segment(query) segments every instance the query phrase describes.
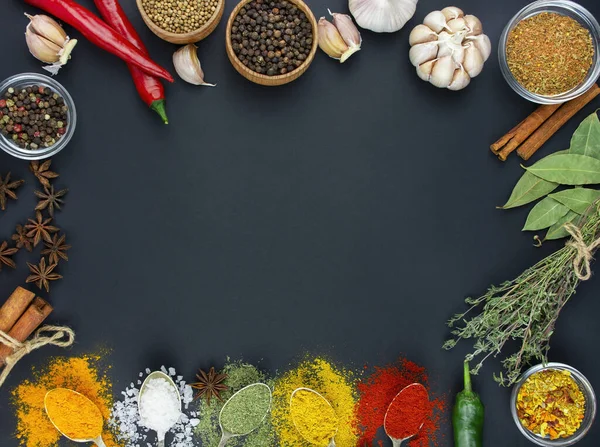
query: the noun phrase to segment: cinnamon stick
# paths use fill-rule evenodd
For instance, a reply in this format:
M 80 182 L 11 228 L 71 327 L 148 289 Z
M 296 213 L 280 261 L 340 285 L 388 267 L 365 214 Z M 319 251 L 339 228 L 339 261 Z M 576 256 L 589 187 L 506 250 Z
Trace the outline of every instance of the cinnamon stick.
M 53 309 L 51 305 L 41 298 L 36 297 L 23 314 L 8 333 L 9 336 L 20 342 L 24 342 L 41 324 L 52 311 Z M 0 367 L 4 365 L 5 360 L 13 351 L 10 347 L 2 344 L 0 344 Z
M 0 309 L 0 331 L 8 333 L 27 308 L 31 302 L 35 298 L 35 294 L 21 287 L 17 287 L 8 299 L 2 306 Z
M 530 115 L 497 141 L 490 146 L 490 150 L 498 156 L 500 160 L 505 161 L 509 154 L 513 152 L 551 116 L 559 109 L 562 104 L 554 104 L 552 105 L 544 105 L 540 106 Z
M 579 97 L 572 100 L 564 104 L 558 109 L 556 113 L 549 117 L 547 121 L 534 132 L 517 150 L 518 155 L 526 161 L 571 118 L 580 110 L 596 97 L 600 94 L 600 87 L 595 83 L 588 91 Z

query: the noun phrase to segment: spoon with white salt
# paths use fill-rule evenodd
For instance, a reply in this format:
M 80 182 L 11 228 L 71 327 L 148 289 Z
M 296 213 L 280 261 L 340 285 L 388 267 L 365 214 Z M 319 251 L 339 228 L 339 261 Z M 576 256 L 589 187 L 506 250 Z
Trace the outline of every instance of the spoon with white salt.
M 138 397 L 138 406 L 141 422 L 146 427 L 157 432 L 158 443 L 158 447 L 164 447 L 166 433 L 179 421 L 181 414 L 181 397 L 178 388 L 171 378 L 166 374 L 160 371 L 155 371 L 148 375 L 141 387 Z

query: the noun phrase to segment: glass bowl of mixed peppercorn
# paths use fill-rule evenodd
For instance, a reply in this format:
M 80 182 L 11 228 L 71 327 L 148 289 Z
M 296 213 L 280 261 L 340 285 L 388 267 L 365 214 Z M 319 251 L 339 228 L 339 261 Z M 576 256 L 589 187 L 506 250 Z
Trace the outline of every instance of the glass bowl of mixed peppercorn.
M 30 160 L 41 160 L 52 156 L 61 151 L 68 143 L 72 137 L 75 130 L 76 120 L 75 106 L 72 98 L 62 85 L 48 76 L 32 73 L 24 73 L 8 78 L 0 84 L 0 147 L 6 152 L 18 158 Z
M 542 446 L 562 447 L 573 445 L 581 440 L 587 433 L 593 424 L 596 413 L 596 399 L 594 391 L 590 383 L 581 372 L 567 365 L 560 363 L 548 363 L 534 366 L 525 372 L 513 389 L 511 397 L 511 412 L 516 425 L 522 433 L 529 441 Z
M 525 7 L 512 18 L 504 30 L 499 43 L 499 58 L 501 71 L 509 85 L 524 98 L 539 104 L 559 104 L 573 99 L 583 94 L 596 82 L 600 75 L 600 25 L 591 13 L 580 5 L 568 0 L 539 0 Z

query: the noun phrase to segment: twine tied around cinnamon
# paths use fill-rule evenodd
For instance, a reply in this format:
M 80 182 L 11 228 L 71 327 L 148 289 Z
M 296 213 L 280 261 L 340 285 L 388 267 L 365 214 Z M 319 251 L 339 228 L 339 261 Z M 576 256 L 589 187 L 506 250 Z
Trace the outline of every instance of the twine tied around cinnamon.
M 2 386 L 12 369 L 24 356 L 37 349 L 47 345 L 52 345 L 64 348 L 71 346 L 74 342 L 75 338 L 75 334 L 73 330 L 67 327 L 46 325 L 38 329 L 33 337 L 24 342 L 19 342 L 4 332 L 0 330 L 0 343 L 4 344 L 12 349 L 13 353 L 4 360 L 5 366 L 0 376 L 0 387 Z M 46 336 L 44 333 L 50 333 Z
M 589 245 L 586 244 L 578 227 L 570 223 L 564 225 L 565 230 L 570 234 L 571 240 L 565 244 L 566 246 L 574 248 L 577 253 L 573 261 L 573 265 L 575 273 L 578 279 L 585 281 L 590 279 L 592 274 L 590 264 L 593 259 L 593 253 L 600 245 L 600 238 L 597 239 Z

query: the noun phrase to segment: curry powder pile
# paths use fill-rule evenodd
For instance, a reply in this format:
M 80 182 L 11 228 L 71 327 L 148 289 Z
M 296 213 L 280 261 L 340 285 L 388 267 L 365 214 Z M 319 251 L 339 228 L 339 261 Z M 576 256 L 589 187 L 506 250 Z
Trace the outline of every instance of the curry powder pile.
M 356 411 L 357 399 L 354 376 L 351 372 L 334 366 L 328 361 L 322 358 L 303 361 L 295 368 L 285 373 L 276 380 L 273 395 L 272 423 L 278 435 L 279 447 L 306 447 L 311 445 L 299 433 L 295 426 L 290 409 L 291 394 L 297 389 L 305 387 L 314 390 L 323 396 L 332 405 L 338 420 L 338 429 L 335 439 L 337 447 L 353 447 L 357 445 L 358 437 L 358 428 L 356 424 Z M 314 426 L 318 426 L 321 414 L 313 414 Z
M 52 424 L 46 414 L 44 406 L 44 399 L 48 391 L 58 388 L 64 388 L 71 389 L 80 393 L 92 401 L 99 409 L 105 421 L 109 419 L 113 401 L 112 384 L 107 375 L 108 367 L 102 365 L 102 356 L 97 354 L 78 357 L 62 358 L 55 358 L 45 367 L 33 370 L 33 379 L 25 381 L 13 390 L 11 402 L 15 408 L 17 420 L 17 426 L 15 435 L 22 447 L 55 447 L 61 436 Z M 103 438 L 108 447 L 115 447 L 119 446 L 111 433 L 104 431 Z

